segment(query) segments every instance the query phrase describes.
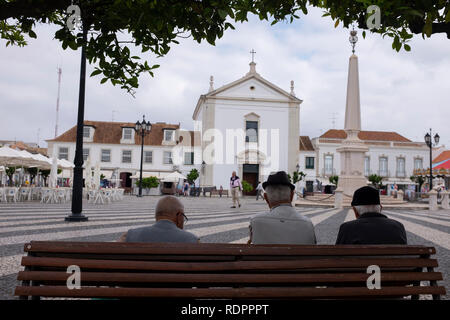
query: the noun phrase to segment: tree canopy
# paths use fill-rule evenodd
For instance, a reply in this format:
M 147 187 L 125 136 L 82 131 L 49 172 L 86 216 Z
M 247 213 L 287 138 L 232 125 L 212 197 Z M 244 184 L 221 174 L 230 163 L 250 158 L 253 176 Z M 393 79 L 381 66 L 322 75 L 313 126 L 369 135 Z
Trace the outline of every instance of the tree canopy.
M 223 36 L 225 30 L 234 28 L 233 23 L 248 21 L 248 14 L 255 14 L 262 20 L 267 20 L 274 24 L 284 21 L 292 22 L 303 14 L 308 14 L 308 7 L 316 7 L 324 10 L 324 15 L 332 18 L 336 27 L 340 24 L 347 28 L 353 24 L 358 27 L 393 39 L 392 47 L 398 52 L 402 47 L 409 52 L 410 46 L 406 43 L 417 33 L 427 38 L 436 33 L 445 33 L 450 40 L 450 1 L 444 0 L 275 0 L 91 0 L 0 0 L 0 37 L 7 45 L 27 45 L 26 35 L 31 38 L 36 38 L 35 27 L 38 23 L 53 24 L 61 27 L 54 33 L 64 49 L 68 48 L 76 50 L 83 44 L 81 31 L 72 32 L 67 28 L 66 23 L 71 13 L 65 12 L 70 4 L 75 4 L 80 7 L 83 24 L 89 29 L 89 37 L 86 46 L 86 56 L 89 62 L 96 65 L 91 76 L 102 74 L 101 84 L 109 81 L 114 85 L 119 85 L 131 93 L 138 87 L 138 78 L 143 73 L 148 73 L 153 77 L 153 70 L 160 66 L 156 64 L 150 64 L 139 56 L 131 56 L 130 45 L 138 47 L 142 53 L 149 51 L 156 57 L 162 57 L 168 53 L 172 45 L 178 44 L 179 38 L 189 37 L 200 43 L 205 40 L 212 45 Z M 376 5 L 380 8 L 381 22 L 380 28 L 368 28 L 367 21 L 371 14 L 366 11 L 370 5 Z

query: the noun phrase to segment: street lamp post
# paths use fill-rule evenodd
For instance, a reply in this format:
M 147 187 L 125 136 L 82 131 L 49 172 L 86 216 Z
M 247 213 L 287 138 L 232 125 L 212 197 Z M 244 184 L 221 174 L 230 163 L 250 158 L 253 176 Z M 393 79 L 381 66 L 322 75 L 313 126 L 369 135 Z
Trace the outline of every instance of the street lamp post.
M 144 138 L 146 134 L 150 132 L 151 128 L 151 125 L 149 121 L 145 122 L 145 116 L 144 114 L 142 122 L 137 121 L 134 128 L 137 134 L 141 135 L 141 152 L 140 171 L 139 190 L 138 197 L 142 197 L 142 184 L 143 164 L 143 154 Z
M 429 166 L 430 174 L 429 181 L 430 187 L 430 191 L 432 190 L 433 186 L 432 179 L 433 181 L 432 170 L 432 150 L 433 146 L 432 137 L 432 130 L 430 127 L 430 132 L 425 135 L 424 139 L 426 143 L 430 150 L 430 161 Z M 436 133 L 434 137 L 435 145 L 436 145 L 439 143 L 440 137 L 437 133 Z
M 76 141 L 75 159 L 74 160 L 75 167 L 73 169 L 74 174 L 73 183 L 72 198 L 71 215 L 65 217 L 65 221 L 72 222 L 88 221 L 88 218 L 82 214 L 83 177 L 83 138 L 84 118 L 85 96 L 86 68 L 86 52 L 87 36 L 90 24 L 85 16 L 82 16 L 82 41 L 80 75 L 78 106 Z

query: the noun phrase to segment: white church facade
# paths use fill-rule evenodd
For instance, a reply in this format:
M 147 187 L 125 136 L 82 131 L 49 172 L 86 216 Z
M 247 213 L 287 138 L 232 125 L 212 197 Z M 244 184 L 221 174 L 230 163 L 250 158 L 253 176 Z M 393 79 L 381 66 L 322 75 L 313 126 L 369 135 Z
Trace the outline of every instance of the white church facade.
M 254 186 L 260 181 L 264 181 L 271 172 L 281 170 L 289 172 L 295 171 L 298 160 L 298 142 L 300 130 L 300 105 L 303 101 L 296 97 L 293 91 L 293 82 L 291 82 L 291 93 L 287 92 L 261 77 L 256 71 L 256 63 L 250 62 L 250 70 L 244 77 L 222 87 L 214 89 L 212 76 L 209 91 L 206 95 L 201 95 L 193 114 L 196 129 L 201 132 L 202 139 L 201 148 L 204 161 L 200 183 L 201 186 L 212 186 L 228 188 L 228 182 L 232 172 L 236 171 L 237 175 Z

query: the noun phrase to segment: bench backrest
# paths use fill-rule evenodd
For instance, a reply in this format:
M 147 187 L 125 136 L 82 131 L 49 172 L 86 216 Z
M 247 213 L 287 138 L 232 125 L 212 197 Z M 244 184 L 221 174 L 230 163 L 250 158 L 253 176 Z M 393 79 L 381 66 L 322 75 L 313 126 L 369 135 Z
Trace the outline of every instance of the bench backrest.
M 34 242 L 24 245 L 28 255 L 21 260 L 25 270 L 18 273 L 18 278 L 23 284 L 16 288 L 15 295 L 25 298 L 31 297 L 124 298 L 220 298 L 242 299 L 263 298 L 269 299 L 308 298 L 387 298 L 409 296 L 416 299 L 423 293 L 437 299 L 445 293 L 445 288 L 437 285 L 437 281 L 442 279 L 442 274 L 433 270 L 439 263 L 430 257 L 437 251 L 432 247 L 419 246 L 377 245 L 363 246 L 343 245 L 339 246 L 327 245 L 259 245 L 225 244 L 134 243 L 56 242 Z M 67 284 L 67 268 L 74 265 L 81 269 L 81 289 L 68 289 Z M 367 268 L 373 265 L 380 267 L 381 289 L 368 289 L 367 282 L 369 276 Z

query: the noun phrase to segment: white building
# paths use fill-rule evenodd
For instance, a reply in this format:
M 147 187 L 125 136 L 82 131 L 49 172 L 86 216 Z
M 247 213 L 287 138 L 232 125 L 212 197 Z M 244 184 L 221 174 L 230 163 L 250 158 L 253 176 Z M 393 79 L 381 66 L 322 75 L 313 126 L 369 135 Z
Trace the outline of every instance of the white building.
M 361 131 L 358 136 L 369 149 L 365 154 L 364 175 L 367 177 L 372 174 L 376 174 L 383 177 L 383 184 L 388 186 L 388 195 L 390 192 L 391 186 L 396 184 L 401 188 L 414 183 L 409 179 L 413 174 L 413 169 L 422 169 L 426 167 L 429 162 L 429 150 L 424 142 L 414 142 L 406 138 L 395 132 L 367 131 Z M 314 149 L 314 161 L 315 173 L 307 172 L 305 187 L 312 192 L 312 181 L 317 179 L 323 184 L 329 183 L 329 177 L 335 175 L 339 176 L 340 160 L 340 155 L 336 150 L 341 144 L 346 137 L 345 130 L 330 129 L 319 137 L 312 139 L 312 145 Z M 312 156 L 312 151 L 300 150 L 300 159 Z M 300 162 L 300 167 L 302 168 L 302 162 Z
M 135 132 L 133 123 L 90 121 L 84 121 L 83 161 L 89 160 L 92 166 L 100 162 L 101 172 L 107 180 L 113 177 L 120 178 L 122 187 L 131 187 L 131 177 L 137 174 L 140 170 L 141 152 L 141 137 Z M 201 163 L 200 159 L 195 158 L 200 156 L 200 152 L 196 151 L 194 145 L 193 132 L 181 130 L 179 125 L 158 122 L 152 124 L 151 131 L 144 137 L 143 170 L 143 177 L 154 176 L 161 178 L 176 170 L 180 171 L 186 176 L 192 168 L 201 169 L 194 163 Z M 48 140 L 48 153 L 51 158 L 55 151 L 58 158 L 73 161 L 75 156 L 76 138 L 76 126 L 54 139 Z
M 293 90 L 293 81 L 291 81 L 291 92 L 287 92 L 260 76 L 256 71 L 256 63 L 251 62 L 249 72 L 243 77 L 233 82 L 215 89 L 212 76 L 208 93 L 200 96 L 192 117 L 196 124 L 196 129 L 202 133 L 202 152 L 205 163 L 200 182 L 201 186 L 212 186 L 228 188 L 232 171 L 236 171 L 238 176 L 256 187 L 259 181 L 264 181 L 271 172 L 281 170 L 293 173 L 298 162 L 299 117 L 301 100 L 296 97 Z

